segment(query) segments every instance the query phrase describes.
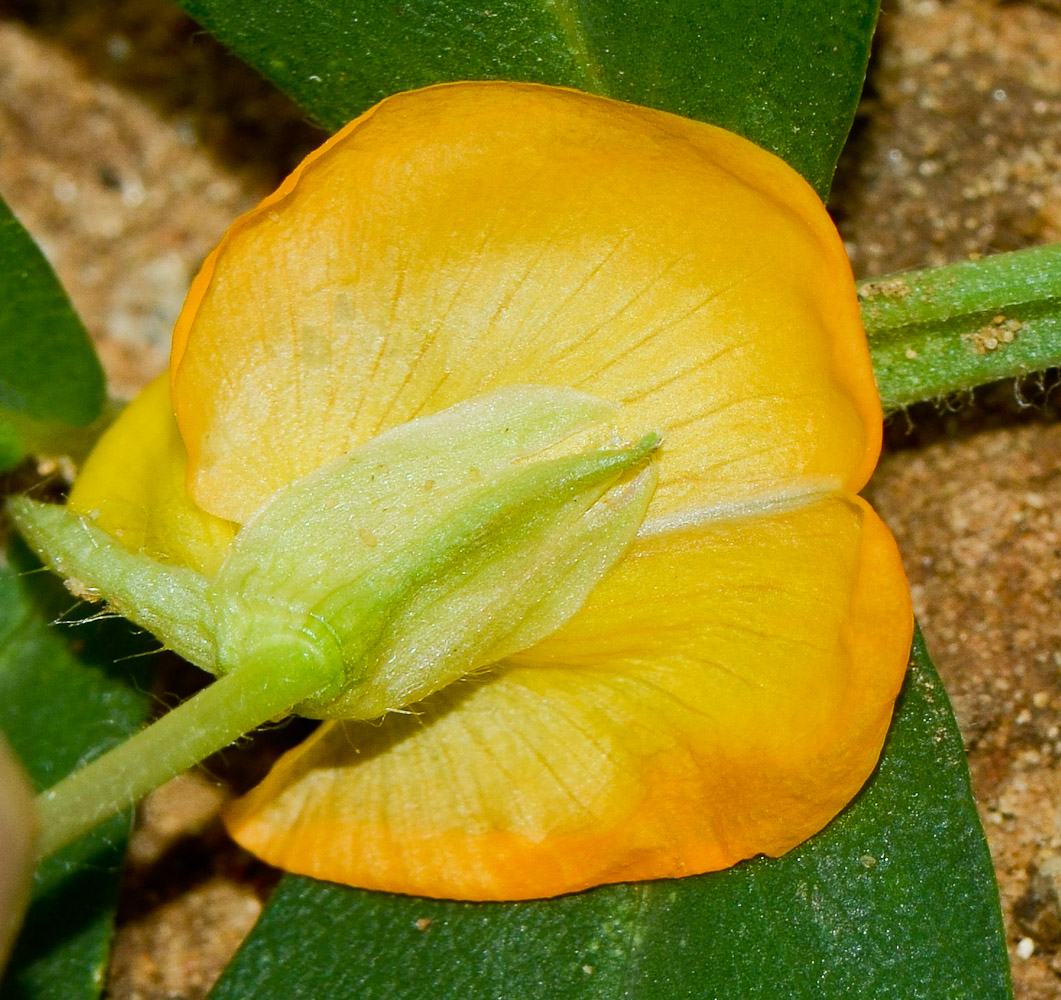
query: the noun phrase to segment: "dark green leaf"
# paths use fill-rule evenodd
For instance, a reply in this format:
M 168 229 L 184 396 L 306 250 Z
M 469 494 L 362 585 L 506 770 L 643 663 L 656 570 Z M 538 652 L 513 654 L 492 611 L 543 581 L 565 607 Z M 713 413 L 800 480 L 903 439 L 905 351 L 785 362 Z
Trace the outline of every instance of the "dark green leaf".
M 131 662 L 115 660 L 143 650 L 146 640 L 132 636 L 124 622 L 113 621 L 55 628 L 48 624 L 76 603 L 53 577 L 38 573 L 26 576 L 0 562 L 0 726 L 39 789 L 49 786 L 81 762 L 114 745 L 143 723 L 147 702 Z M 111 934 L 119 868 L 129 819 L 121 816 L 47 861 L 36 874 L 33 901 L 7 975 L 0 986 L 2 1000 L 90 1000 L 100 995 Z M 18 551 L 19 570 L 30 564 L 27 555 Z
M 565 85 L 710 121 L 746 135 L 790 161 L 823 194 L 827 189 L 860 96 L 879 0 L 745 0 L 726 2 L 695 0 L 656 0 L 652 3 L 618 3 L 613 0 L 498 0 L 489 4 L 466 0 L 316 0 L 311 4 L 293 0 L 248 4 L 243 0 L 179 0 L 209 30 L 288 93 L 320 123 L 333 131 L 388 94 L 440 82 L 465 79 L 511 79 Z
M 103 374 L 90 340 L 58 281 L 38 247 L 4 203 L 0 199 L 0 469 L 9 466 L 22 452 L 26 433 L 39 438 L 42 424 L 88 425 L 100 414 L 105 398 Z
M 58 421 L 84 427 L 99 416 L 105 399 L 102 370 L 86 332 L 44 256 L 7 206 L 0 200 L 0 382 L 0 408 L 35 420 Z
M 22 437 L 9 420 L 4 420 L 3 411 L 0 411 L 0 471 L 6 470 L 17 464 L 25 453 Z
M 460 904 L 364 892 L 294 877 L 285 877 L 256 929 L 213 992 L 210 1000 L 329 1000 L 356 996 L 365 1000 L 418 1000 L 426 995 L 443 1000 L 672 1000 L 676 998 L 754 1000 L 872 997 L 876 1000 L 1002 1000 L 1010 996 L 1006 950 L 991 862 L 973 803 L 961 741 L 944 691 L 918 635 L 911 668 L 881 765 L 859 798 L 826 831 L 782 859 L 749 862 L 727 872 L 677 881 L 608 887 L 551 901 L 519 904 Z

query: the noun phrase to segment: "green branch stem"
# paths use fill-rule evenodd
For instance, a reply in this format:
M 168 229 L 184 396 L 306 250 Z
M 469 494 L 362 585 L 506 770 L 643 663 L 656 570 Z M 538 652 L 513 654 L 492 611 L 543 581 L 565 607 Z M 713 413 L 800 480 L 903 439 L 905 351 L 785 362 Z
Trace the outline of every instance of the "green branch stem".
M 939 398 L 997 380 L 1021 377 L 1061 365 L 1061 243 L 936 268 L 894 275 L 860 283 L 859 295 L 877 382 L 885 412 L 891 412 L 914 403 Z
M 267 722 L 288 714 L 293 706 L 318 693 L 327 683 L 319 671 L 297 656 L 279 663 L 272 650 L 223 676 L 131 738 L 76 771 L 37 797 L 41 834 L 38 846 L 38 859 L 48 857 L 110 817 L 125 810 L 155 788 Z

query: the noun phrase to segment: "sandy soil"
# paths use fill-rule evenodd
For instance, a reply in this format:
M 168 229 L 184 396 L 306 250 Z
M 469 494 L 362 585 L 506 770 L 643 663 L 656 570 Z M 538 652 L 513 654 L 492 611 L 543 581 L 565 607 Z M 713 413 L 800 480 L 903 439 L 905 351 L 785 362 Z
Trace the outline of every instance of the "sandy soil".
M 195 268 L 235 214 L 255 203 L 320 136 L 294 109 L 163 0 L 0 0 L 0 190 L 44 247 L 97 340 L 115 392 L 128 396 L 164 366 L 169 330 Z M 1061 435 L 1050 380 L 1017 387 L 1009 384 L 899 416 L 889 426 L 889 447 L 868 493 L 899 537 L 923 629 L 953 698 L 967 743 L 976 792 L 998 870 L 1019 1000 L 1061 998 L 1061 673 Z M 832 202 L 858 273 L 866 276 L 1061 239 L 1061 5 L 1056 1 L 894 0 L 886 5 L 867 94 Z M 115 1000 L 201 997 L 257 915 L 271 875 L 224 842 L 213 820 L 224 792 L 202 775 L 190 775 L 156 793 L 136 839 L 108 990 Z

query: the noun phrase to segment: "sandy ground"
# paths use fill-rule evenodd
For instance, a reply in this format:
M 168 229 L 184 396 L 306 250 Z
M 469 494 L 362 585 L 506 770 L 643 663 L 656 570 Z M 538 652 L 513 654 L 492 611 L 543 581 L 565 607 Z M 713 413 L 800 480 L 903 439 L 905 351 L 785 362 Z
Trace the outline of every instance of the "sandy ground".
M 115 393 L 128 395 L 165 365 L 169 332 L 193 271 L 235 214 L 254 204 L 319 137 L 294 109 L 163 0 L 0 0 L 0 190 L 47 252 L 98 342 Z M 888 449 L 868 493 L 899 537 L 923 629 L 952 696 L 967 743 L 976 792 L 998 870 L 1019 1000 L 1061 998 L 1061 604 L 1061 436 L 1049 381 L 997 387 L 892 419 Z M 1061 239 L 1061 2 L 894 0 L 885 9 L 867 96 L 832 201 L 857 272 L 867 276 Z M 225 793 L 202 775 L 190 775 L 160 791 L 146 806 L 142 831 L 136 836 L 109 988 L 114 1000 L 201 998 L 256 916 L 272 876 L 222 840 L 213 817 Z

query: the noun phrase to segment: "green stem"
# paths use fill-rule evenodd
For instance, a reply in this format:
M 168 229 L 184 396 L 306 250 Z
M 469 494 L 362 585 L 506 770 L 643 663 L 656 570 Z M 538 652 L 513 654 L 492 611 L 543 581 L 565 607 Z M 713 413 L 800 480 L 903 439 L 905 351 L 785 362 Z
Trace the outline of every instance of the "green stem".
M 1019 377 L 1061 365 L 1061 243 L 923 271 L 900 274 L 861 283 L 859 293 L 879 390 L 886 413 L 920 401 L 938 398 L 999 379 Z
M 296 705 L 326 688 L 328 677 L 322 681 L 319 660 L 315 665 L 297 649 L 282 660 L 283 650 L 275 646 L 239 668 L 227 674 L 137 734 L 37 796 L 41 830 L 37 859 L 49 856 L 110 817 L 132 806 L 149 792 L 269 720 L 286 715 Z

